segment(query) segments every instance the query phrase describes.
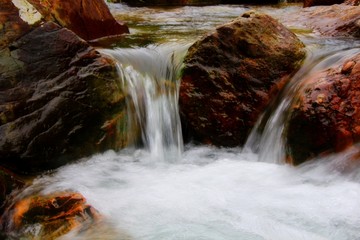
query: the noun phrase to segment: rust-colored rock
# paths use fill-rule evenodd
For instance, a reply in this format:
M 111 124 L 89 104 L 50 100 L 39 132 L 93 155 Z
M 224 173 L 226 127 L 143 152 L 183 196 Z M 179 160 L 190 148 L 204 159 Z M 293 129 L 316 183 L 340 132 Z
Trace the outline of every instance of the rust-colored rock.
M 70 161 L 110 148 L 122 147 L 125 142 L 117 141 L 119 125 L 115 124 L 109 125 L 115 119 L 121 121 L 124 117 L 125 100 L 121 90 L 115 64 L 112 60 L 101 55 L 71 31 L 49 22 L 25 35 L 6 48 L 7 54 L 0 55 L 0 61 L 4 67 L 0 69 L 0 164 L 9 168 L 16 172 L 35 172 L 60 166 Z
M 284 25 L 295 26 L 301 28 L 308 28 L 313 30 L 317 34 L 325 36 L 344 37 L 351 37 L 360 38 L 360 8 L 357 6 L 352 6 L 344 4 L 335 4 L 337 5 L 325 6 L 317 6 L 309 8 L 303 8 L 297 14 L 291 13 L 291 16 L 282 17 L 281 21 Z
M 360 54 L 357 55 L 345 62 L 341 66 L 337 66 L 316 74 L 305 81 L 305 87 L 299 94 L 298 100 L 292 108 L 290 117 L 286 129 L 287 147 L 290 160 L 295 164 L 299 164 L 320 154 L 324 154 L 330 152 L 339 152 L 360 141 Z
M 244 143 L 250 131 L 260 115 L 269 104 L 293 73 L 297 70 L 305 55 L 304 46 L 296 36 L 272 18 L 266 15 L 254 12 L 247 12 L 234 21 L 217 28 L 215 33 L 209 34 L 191 46 L 185 59 L 179 99 L 181 115 L 187 128 L 192 132 L 195 139 L 204 142 L 224 146 L 237 146 Z
M 79 0 L 50 0 L 46 1 L 34 0 L 29 0 L 43 16 L 44 19 L 48 21 L 54 21 L 62 26 L 71 30 L 83 39 L 88 40 L 114 35 L 129 33 L 128 27 L 124 24 L 114 19 L 109 10 L 104 0 L 93 0 L 89 1 Z
M 91 206 L 86 203 L 86 200 L 80 193 L 67 192 L 63 193 L 56 193 L 44 196 L 43 195 L 31 196 L 16 202 L 4 215 L 2 221 L 2 225 L 4 232 L 14 239 L 55 239 L 75 229 L 88 228 L 102 218 L 100 214 Z

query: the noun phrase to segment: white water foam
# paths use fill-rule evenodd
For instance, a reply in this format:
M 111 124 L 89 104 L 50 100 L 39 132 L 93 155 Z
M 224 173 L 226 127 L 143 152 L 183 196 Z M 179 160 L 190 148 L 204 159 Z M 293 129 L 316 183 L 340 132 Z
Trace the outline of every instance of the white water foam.
M 353 174 L 349 174 L 350 167 L 342 165 L 347 157 L 350 159 L 354 152 L 316 161 L 299 168 L 257 161 L 258 155 L 241 153 L 240 149 L 222 149 L 192 146 L 184 152 L 182 160 L 178 164 L 163 162 L 148 162 L 149 151 L 139 150 L 133 155 L 125 150 L 119 153 L 110 151 L 74 165 L 64 167 L 53 176 L 39 179 L 33 186 L 40 185 L 45 188 L 44 193 L 67 189 L 79 191 L 87 198 L 88 202 L 105 215 L 115 228 L 125 230 L 135 240 L 189 239 L 238 240 L 268 239 L 273 240 L 323 240 L 327 239 L 340 240 L 352 240 L 360 238 L 360 179 L 359 168 L 351 170 Z M 77 239 L 90 239 L 89 236 L 82 238 L 80 234 Z M 100 234 L 105 236 L 109 233 L 104 232 Z M 348 174 L 342 174 L 346 170 Z

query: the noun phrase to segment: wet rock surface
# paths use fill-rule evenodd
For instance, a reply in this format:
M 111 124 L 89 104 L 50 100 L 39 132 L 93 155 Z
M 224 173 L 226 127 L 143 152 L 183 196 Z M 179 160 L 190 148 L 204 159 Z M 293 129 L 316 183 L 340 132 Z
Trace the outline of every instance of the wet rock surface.
M 304 83 L 304 87 L 299 94 L 297 100 L 292 107 L 288 123 L 286 127 L 287 148 L 289 156 L 289 161 L 296 165 L 321 154 L 325 154 L 333 152 L 340 152 L 360 141 L 360 103 L 359 98 L 360 90 L 360 54 L 357 55 L 349 59 L 342 64 L 310 76 Z
M 104 149 L 122 146 L 122 142 L 115 142 L 118 120 L 121 121 L 124 104 L 124 98 L 119 86 L 115 64 L 112 60 L 102 56 L 96 51 L 72 32 L 53 23 L 49 22 L 37 28 L 20 38 L 5 49 L 6 54 L 0 56 L 4 67 L 0 73 L 0 140 L 0 164 L 5 165 L 16 171 L 29 173 L 57 167 L 68 162 Z
M 234 21 L 217 28 L 215 33 L 209 34 L 191 46 L 185 59 L 180 91 L 180 97 L 179 101 L 181 114 L 186 126 L 196 140 L 222 146 L 237 146 L 244 143 L 250 131 L 263 111 L 282 88 L 289 78 L 300 66 L 302 60 L 305 56 L 304 45 L 296 36 L 272 18 L 266 15 L 254 12 L 247 12 Z
M 86 199 L 80 194 L 75 192 L 59 192 L 47 195 L 39 195 L 27 197 L 16 202 L 10 207 L 4 215 L 1 220 L 3 230 L 7 235 L 13 239 L 55 239 L 73 230 L 84 231 L 101 220 L 102 216 L 91 206 L 86 203 Z

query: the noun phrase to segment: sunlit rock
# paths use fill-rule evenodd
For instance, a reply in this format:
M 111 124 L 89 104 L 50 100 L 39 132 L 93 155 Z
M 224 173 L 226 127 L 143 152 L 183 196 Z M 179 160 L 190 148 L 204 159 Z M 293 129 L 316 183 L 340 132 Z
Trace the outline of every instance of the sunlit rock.
M 261 114 L 274 98 L 291 76 L 300 66 L 305 54 L 303 43 L 292 33 L 282 25 L 272 18 L 266 15 L 254 12 L 247 12 L 234 21 L 217 28 L 215 32 L 206 36 L 191 46 L 185 59 L 185 64 L 181 83 L 179 100 L 184 126 L 192 132 L 194 138 L 203 142 L 224 146 L 236 146 L 244 143 L 250 131 Z
M 83 39 L 88 40 L 114 35 L 128 33 L 129 31 L 125 24 L 115 20 L 111 14 L 106 4 L 103 0 L 93 0 L 89 1 L 77 0 L 51 0 L 47 1 L 35 0 L 27 0 L 37 11 L 41 13 L 42 17 L 45 21 L 53 21 L 71 30 Z M 20 3 L 20 6 L 24 7 L 26 0 L 12 0 Z M 31 11 L 27 11 L 28 14 Z
M 117 137 L 122 129 L 118 123 L 123 121 L 125 101 L 118 79 L 115 63 L 111 60 L 101 55 L 72 32 L 53 23 L 49 22 L 39 27 L 17 40 L 3 51 L 7 54 L 0 55 L 0 60 L 3 64 L 0 70 L 0 164 L 5 165 L 16 171 L 31 172 L 54 168 L 73 160 L 110 148 L 118 148 L 123 146 L 124 142 Z
M 86 199 L 79 193 L 68 192 L 62 193 L 61 192 L 48 195 L 39 195 L 27 197 L 16 202 L 7 210 L 2 219 L 2 227 L 4 232 L 14 239 L 55 239 L 73 230 L 84 231 L 103 218 L 94 208 L 86 203 Z
M 311 76 L 304 82 L 304 86 L 292 107 L 290 116 L 286 128 L 287 147 L 289 156 L 289 161 L 295 164 L 299 164 L 316 156 L 333 152 L 339 152 L 360 141 L 360 103 L 359 99 L 360 93 L 360 54 L 357 55 L 346 61 L 342 65 L 331 68 L 318 73 Z

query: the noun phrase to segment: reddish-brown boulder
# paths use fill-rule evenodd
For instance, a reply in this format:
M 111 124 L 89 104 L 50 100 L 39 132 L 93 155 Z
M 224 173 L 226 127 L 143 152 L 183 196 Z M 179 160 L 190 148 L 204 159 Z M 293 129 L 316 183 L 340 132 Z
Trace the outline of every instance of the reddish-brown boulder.
M 114 19 L 109 10 L 104 0 L 93 0 L 89 1 L 79 0 L 50 0 L 46 1 L 36 0 L 28 0 L 43 16 L 44 19 L 48 21 L 54 21 L 62 26 L 71 30 L 83 39 L 88 40 L 114 35 L 129 33 L 128 27 L 122 23 Z
M 291 110 L 291 113 L 286 128 L 287 149 L 289 156 L 289 161 L 295 164 L 299 164 L 315 156 L 328 152 L 337 152 L 342 151 L 360 140 L 360 54 L 358 54 L 347 61 L 341 66 L 337 66 L 313 75 L 305 81 L 305 85 L 299 94 L 298 98 Z
M 88 228 L 102 218 L 101 215 L 92 207 L 86 203 L 86 200 L 80 193 L 66 192 L 64 193 L 56 193 L 44 196 L 43 195 L 31 196 L 16 202 L 6 211 L 1 220 L 3 231 L 14 239 L 54 239 L 75 229 L 84 230 L 82 227 Z M 30 229 L 35 229 L 38 231 L 33 231 Z
M 217 28 L 215 32 L 206 36 L 191 46 L 185 59 L 179 98 L 181 115 L 187 128 L 193 133 L 195 139 L 212 144 L 226 146 L 235 146 L 243 144 L 253 126 L 262 112 L 269 104 L 290 77 L 299 67 L 305 55 L 304 45 L 295 35 L 275 20 L 267 15 L 254 12 L 247 12 L 234 21 Z

